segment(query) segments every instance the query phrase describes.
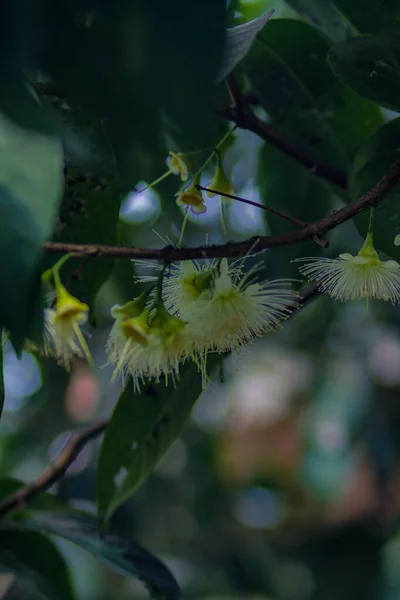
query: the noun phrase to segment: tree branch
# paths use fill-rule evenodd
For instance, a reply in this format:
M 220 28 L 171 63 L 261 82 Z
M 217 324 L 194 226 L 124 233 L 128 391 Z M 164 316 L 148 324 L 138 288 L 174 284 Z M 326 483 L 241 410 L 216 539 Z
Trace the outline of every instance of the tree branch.
M 347 177 L 345 173 L 328 164 L 323 163 L 316 157 L 294 143 L 272 127 L 265 121 L 259 118 L 251 111 L 238 113 L 236 107 L 229 107 L 216 110 L 217 114 L 226 120 L 234 122 L 239 127 L 251 131 L 261 138 L 269 143 L 307 169 L 314 174 L 338 186 L 343 189 L 347 189 Z
M 89 426 L 78 433 L 72 434 L 67 443 L 47 469 L 33 481 L 15 491 L 0 502 L 0 516 L 4 516 L 13 510 L 20 510 L 27 506 L 30 501 L 36 496 L 49 488 L 63 477 L 68 468 L 72 463 L 86 444 L 97 437 L 104 432 L 108 423 L 108 419 L 104 419 Z
M 347 175 L 336 168 L 322 162 L 317 157 L 300 147 L 282 134 L 274 129 L 266 122 L 258 118 L 254 113 L 246 97 L 241 90 L 235 74 L 231 73 L 228 77 L 227 82 L 228 88 L 235 104 L 226 108 L 216 110 L 217 114 L 226 120 L 234 122 L 238 127 L 251 131 L 266 141 L 316 175 L 338 186 L 343 189 L 347 189 Z
M 395 187 L 400 182 L 400 160 L 397 160 L 381 180 L 369 191 L 354 202 L 317 221 L 309 223 L 295 231 L 277 235 L 254 237 L 244 241 L 236 242 L 231 242 L 221 245 L 181 248 L 170 246 L 160 249 L 152 249 L 123 246 L 108 246 L 100 244 L 78 244 L 59 242 L 48 242 L 44 244 L 44 249 L 50 253 L 65 253 L 69 252 L 90 257 L 105 257 L 175 261 L 208 258 L 219 258 L 223 257 L 234 258 L 244 256 L 249 253 L 255 254 L 266 249 L 293 245 L 319 237 L 369 208 L 377 206 Z

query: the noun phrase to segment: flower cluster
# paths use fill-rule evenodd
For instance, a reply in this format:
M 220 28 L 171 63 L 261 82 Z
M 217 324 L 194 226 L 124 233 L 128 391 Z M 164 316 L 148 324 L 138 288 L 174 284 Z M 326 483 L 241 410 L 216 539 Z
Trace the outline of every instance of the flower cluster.
M 176 381 L 179 375 L 179 365 L 187 359 L 193 360 L 198 366 L 205 385 L 207 355 L 211 352 L 223 353 L 229 351 L 235 351 L 260 336 L 277 328 L 282 320 L 286 318 L 294 307 L 298 306 L 296 293 L 292 289 L 289 281 L 254 282 L 256 268 L 243 274 L 243 261 L 229 265 L 227 259 L 202 264 L 192 261 L 186 261 L 172 267 L 162 286 L 162 292 L 149 300 L 149 295 L 145 294 L 123 306 L 114 306 L 110 312 L 115 320 L 107 344 L 108 364 L 114 367 L 113 377 L 132 375 L 136 389 L 146 377 L 159 381 L 161 376 Z
M 144 294 L 122 306 L 116 305 L 110 310 L 115 321 L 110 333 L 106 347 L 108 359 L 107 364 L 114 368 L 113 380 L 120 376 L 123 381 L 126 375 L 132 376 L 135 389 L 140 389 L 140 385 L 147 377 L 159 381 L 163 374 L 168 382 L 168 376 L 175 382 L 179 372 L 179 363 L 191 356 L 191 338 L 189 329 L 185 322 L 169 314 L 160 301 L 153 311 L 146 306 L 148 294 Z
M 184 185 L 176 192 L 175 196 L 177 205 L 181 207 L 185 207 L 186 211 L 182 226 L 180 241 L 182 241 L 189 214 L 189 211 L 197 215 L 205 213 L 207 209 L 202 193 L 198 187 L 201 183 L 201 176 L 204 171 L 213 160 L 216 162 L 213 176 L 209 184 L 210 190 L 206 192 L 208 197 L 220 196 L 220 211 L 222 232 L 226 235 L 227 231 L 225 225 L 223 203 L 231 201 L 224 195 L 228 194 L 228 196 L 233 194 L 233 188 L 223 168 L 221 158 L 220 149 L 233 133 L 236 127 L 235 126 L 227 132 L 212 151 L 200 168 L 193 175 L 191 172 L 191 164 L 190 155 L 203 153 L 200 151 L 196 151 L 188 153 L 178 153 L 171 151 L 165 161 L 169 169 L 144 189 L 151 188 L 155 186 L 171 175 L 179 176 Z

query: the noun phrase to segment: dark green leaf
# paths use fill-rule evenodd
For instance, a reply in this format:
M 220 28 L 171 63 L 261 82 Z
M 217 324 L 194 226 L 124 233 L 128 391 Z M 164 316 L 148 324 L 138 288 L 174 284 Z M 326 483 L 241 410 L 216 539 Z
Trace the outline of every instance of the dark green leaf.
M 22 586 L 39 593 L 49 600 L 72 600 L 74 596 L 67 568 L 62 555 L 52 541 L 40 533 L 33 531 L 22 531 L 11 527 L 6 530 L 0 530 L 0 571 L 13 573 Z
M 357 155 L 354 163 L 354 167 L 349 180 L 350 200 L 354 200 L 367 191 L 384 176 L 393 162 L 400 157 L 400 148 L 399 144 L 400 134 L 400 118 L 396 118 L 380 129 Z M 400 261 L 400 247 L 394 245 L 394 239 L 400 232 L 400 190 L 398 186 L 375 208 L 374 229 L 374 241 L 376 248 L 384 252 L 389 256 Z M 369 211 L 364 211 L 355 220 L 361 234 L 365 237 L 368 227 Z
M 131 383 L 122 393 L 118 401 L 102 442 L 98 466 L 97 500 L 100 521 L 103 525 L 112 512 L 136 490 L 152 472 L 158 462 L 177 437 L 186 423 L 191 411 L 201 392 L 201 377 L 193 363 L 187 363 L 182 367 L 180 380 L 176 389 L 171 385 L 167 387 L 162 383 L 147 386 L 142 393 L 134 393 Z
M 65 122 L 66 149 L 65 185 L 63 198 L 53 237 L 54 241 L 78 243 L 97 243 L 113 245 L 117 243 L 117 233 L 118 219 L 121 197 L 117 176 L 115 158 L 102 122 L 98 119 L 91 117 L 79 107 L 70 107 L 65 103 L 57 107 Z M 113 261 L 109 259 L 86 261 L 81 276 L 70 282 L 69 290 L 82 301 L 87 303 L 92 307 L 98 290 L 108 277 L 113 267 Z M 68 282 L 85 259 L 71 259 L 62 269 L 61 274 L 64 282 Z M 58 258 L 52 255 L 47 257 L 43 269 L 49 268 Z
M 224 54 L 221 69 L 218 76 L 218 80 L 224 79 L 246 55 L 249 51 L 257 35 L 261 30 L 275 11 L 271 10 L 264 14 L 248 22 L 227 29 L 226 34 Z
M 2 59 L 0 63 L 0 110 L 10 118 L 23 127 L 37 129 L 43 132 L 53 131 L 53 117 L 47 112 L 42 110 L 26 78 L 27 73 L 34 73 L 38 65 L 40 51 L 42 39 L 41 22 L 41 11 L 35 2 L 27 2 L 23 0 L 6 0 L 2 4 L 2 9 L 0 23 L 0 55 Z
M 261 195 L 264 204 L 278 209 L 284 213 L 306 222 L 317 220 L 329 213 L 331 206 L 332 196 L 326 186 L 300 165 L 294 164 L 292 160 L 268 144 L 265 144 L 260 152 L 258 170 L 258 182 Z M 285 273 L 285 276 L 298 278 L 299 274 L 297 266 L 289 261 L 302 256 L 314 256 L 321 253 L 322 248 L 313 242 L 309 242 L 299 245 L 274 249 L 274 256 L 278 270 L 272 275 L 278 277 Z M 266 213 L 266 217 L 271 234 L 278 234 L 286 232 L 294 226 L 276 216 Z M 286 176 L 290 172 L 290 178 Z
M 341 41 L 350 35 L 351 26 L 345 20 L 341 14 L 330 0 L 297 0 L 286 0 L 287 3 L 300 13 L 302 17 L 316 27 L 320 29 L 330 37 L 333 41 Z
M 326 58 L 330 45 L 328 39 L 316 29 L 300 21 L 282 19 L 270 21 L 258 36 L 256 42 L 242 65 L 253 89 L 265 110 L 269 113 L 280 130 L 284 131 L 302 147 L 329 163 L 347 172 L 351 168 L 352 159 L 357 150 L 379 126 L 382 122 L 382 116 L 378 107 L 354 94 L 334 76 L 326 62 Z
M 382 0 L 335 0 L 334 2 L 339 11 L 362 33 L 376 33 L 386 31 L 400 31 L 400 9 L 398 0 L 385 0 L 383 3 Z
M 79 0 L 75 3 L 61 2 L 52 15 L 53 34 L 46 57 L 47 69 L 70 98 L 86 104 L 98 115 L 129 131 L 133 144 L 135 139 L 135 128 L 140 122 L 140 111 L 132 110 L 132 106 L 164 113 L 178 127 L 198 128 L 205 106 L 209 103 L 222 58 L 225 31 L 226 5 L 225 0 L 207 0 L 195 3 L 179 0 L 171 4 L 160 0 L 145 2 L 122 0 L 110 3 L 97 3 L 94 11 L 89 11 L 86 2 Z
M 4 373 L 4 362 L 3 345 L 1 342 L 0 347 L 0 417 L 1 417 L 3 409 L 5 396 Z M 0 340 L 2 336 L 2 332 L 0 328 Z
M 400 35 L 365 35 L 342 42 L 333 47 L 329 53 L 329 63 L 336 74 L 359 94 L 381 105 L 396 111 L 400 111 Z
M 17 336 L 29 335 L 40 288 L 39 282 L 38 264 L 42 253 L 41 246 L 51 236 L 58 207 L 62 183 L 62 164 L 63 156 L 61 146 L 57 140 L 21 129 L 1 116 L 0 123 L 0 146 L 2 158 L 0 166 L 0 253 L 3 258 L 0 268 L 0 278 L 2 282 L 2 292 L 0 300 L 0 324 Z
M 123 575 L 140 579 L 147 587 L 152 597 L 158 600 L 179 600 L 181 596 L 179 587 L 175 579 L 167 567 L 157 558 L 145 549 L 134 542 L 126 540 L 115 535 L 106 534 L 102 537 L 95 528 L 89 524 L 69 519 L 40 518 L 21 524 L 21 527 L 34 529 L 41 532 L 57 535 L 70 541 L 84 549 L 106 564 L 115 571 Z

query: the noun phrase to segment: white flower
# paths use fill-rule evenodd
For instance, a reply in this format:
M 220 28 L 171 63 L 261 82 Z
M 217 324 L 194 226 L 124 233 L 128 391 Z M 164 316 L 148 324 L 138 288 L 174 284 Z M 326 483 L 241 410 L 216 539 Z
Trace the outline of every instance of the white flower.
M 129 358 L 133 350 L 137 346 L 147 346 L 149 338 L 149 327 L 148 323 L 149 311 L 144 309 L 145 302 L 141 297 L 123 306 L 116 305 L 111 309 L 111 313 L 115 320 L 106 343 L 107 364 L 114 367 L 112 378 L 113 381 L 120 376 L 123 383 L 126 375 L 130 372 L 129 365 Z M 130 311 L 127 307 L 130 305 L 134 307 Z
M 243 260 L 229 265 L 227 259 L 223 259 L 219 262 L 209 263 L 202 267 L 196 262 L 181 262 L 164 284 L 165 303 L 167 307 L 189 323 L 193 332 L 195 345 L 199 353 L 214 350 L 221 352 L 235 350 L 279 326 L 280 321 L 286 318 L 297 304 L 296 295 L 292 290 L 287 280 L 280 280 L 265 282 L 252 282 L 252 277 L 260 267 L 256 267 L 243 276 L 242 269 Z
M 118 306 L 113 307 L 112 314 L 115 319 L 106 347 L 108 358 L 107 364 L 114 366 L 113 380 L 120 375 L 123 381 L 125 376 L 130 375 L 133 379 L 135 389 L 139 391 L 141 383 L 148 379 L 152 379 L 158 382 L 163 375 L 167 383 L 170 376 L 174 384 L 179 376 L 179 364 L 189 357 L 194 357 L 191 349 L 193 344 L 192 336 L 186 323 L 180 319 L 168 314 L 162 305 L 158 306 L 151 316 L 148 308 L 137 314 L 140 298 L 122 307 Z
M 88 305 L 84 304 L 70 294 L 61 284 L 56 287 L 56 297 L 54 308 L 45 308 L 44 313 L 44 351 L 46 355 L 54 357 L 61 364 L 68 370 L 76 357 L 85 357 L 91 365 L 93 361 L 91 355 L 81 330 L 81 326 L 86 323 L 89 309 Z
M 185 160 L 185 155 L 181 153 L 175 153 L 171 151 L 169 153 L 170 156 L 167 157 L 166 162 L 170 172 L 175 175 L 180 175 L 181 179 L 184 182 L 188 180 L 189 174 L 189 169 L 187 164 Z
M 311 280 L 316 281 L 319 290 L 328 294 L 333 298 L 344 301 L 365 298 L 378 299 L 394 303 L 400 301 L 400 264 L 393 260 L 381 261 L 373 245 L 372 233 L 368 233 L 364 244 L 356 256 L 346 253 L 339 255 L 338 259 L 320 258 L 308 258 L 298 259 L 293 262 L 302 261 L 306 263 L 299 268 L 300 272 Z
M 170 377 L 174 386 L 179 378 L 179 367 L 191 354 L 192 338 L 186 324 L 181 321 L 183 328 L 171 335 L 166 339 L 161 332 L 155 330 L 149 335 L 148 342 L 145 346 L 138 344 L 134 344 L 128 356 L 127 368 L 133 379 L 135 389 L 140 390 L 140 384 L 147 379 L 152 379 L 158 383 L 163 376 L 167 385 Z

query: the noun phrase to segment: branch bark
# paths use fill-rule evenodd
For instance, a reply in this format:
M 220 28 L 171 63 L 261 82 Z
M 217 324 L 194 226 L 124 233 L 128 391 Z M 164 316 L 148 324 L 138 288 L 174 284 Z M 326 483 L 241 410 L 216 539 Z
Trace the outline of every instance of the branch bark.
M 347 174 L 329 165 L 324 163 L 315 156 L 311 154 L 273 128 L 266 122 L 258 118 L 254 113 L 247 98 L 242 92 L 235 73 L 231 73 L 227 79 L 227 85 L 234 102 L 234 104 L 226 108 L 216 110 L 217 114 L 226 120 L 234 122 L 238 127 L 251 131 L 260 137 L 316 175 L 338 186 L 343 189 L 347 189 Z
M 238 127 L 251 131 L 300 164 L 314 174 L 334 184 L 343 189 L 347 189 L 347 177 L 345 173 L 328 164 L 323 163 L 319 159 L 296 144 L 272 127 L 266 122 L 259 118 L 251 111 L 239 113 L 235 107 L 229 107 L 217 110 L 217 114 L 226 120 L 234 122 Z
M 34 480 L 14 492 L 5 498 L 0 503 L 0 517 L 5 515 L 14 510 L 20 510 L 27 506 L 33 498 L 49 488 L 63 477 L 68 468 L 72 463 L 86 444 L 97 437 L 105 431 L 109 419 L 105 419 L 89 426 L 78 433 L 73 434 L 50 466 L 40 475 Z
M 217 258 L 226 257 L 231 258 L 242 257 L 249 253 L 255 254 L 263 250 L 278 247 L 293 245 L 319 237 L 369 208 L 377 206 L 396 186 L 400 180 L 400 160 L 397 160 L 381 180 L 366 193 L 357 200 L 334 212 L 330 215 L 319 220 L 308 224 L 294 231 L 283 234 L 267 236 L 254 237 L 244 241 L 215 245 L 197 247 L 179 248 L 170 246 L 160 249 L 153 249 L 124 246 L 108 246 L 100 244 L 78 244 L 59 242 L 48 242 L 43 245 L 46 252 L 53 253 L 74 253 L 81 256 L 160 260 L 165 261 L 177 261 L 208 258 Z

